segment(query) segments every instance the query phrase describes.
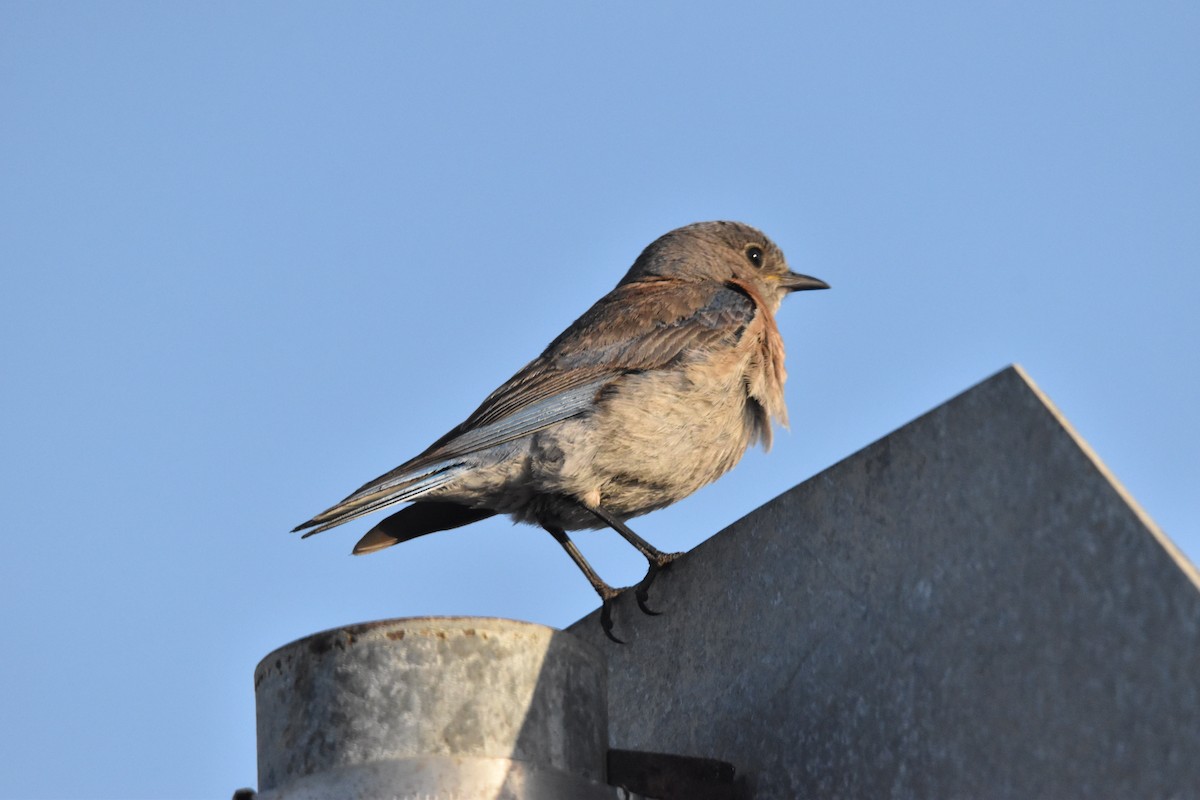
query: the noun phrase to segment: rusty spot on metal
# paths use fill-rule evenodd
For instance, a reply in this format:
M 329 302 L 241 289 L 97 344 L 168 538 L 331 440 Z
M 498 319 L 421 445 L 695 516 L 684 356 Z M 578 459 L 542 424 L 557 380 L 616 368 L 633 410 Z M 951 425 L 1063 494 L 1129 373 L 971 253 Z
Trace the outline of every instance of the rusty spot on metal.
M 331 650 L 333 646 L 332 636 L 328 635 L 319 635 L 311 638 L 308 644 L 309 651 L 314 655 L 323 655 Z
M 336 630 L 323 634 L 315 635 L 308 640 L 308 649 L 313 655 L 320 656 L 326 654 L 334 648 L 344 651 L 355 644 L 357 637 L 354 633 L 346 630 Z
M 387 639 L 395 641 L 399 641 L 404 639 L 406 634 L 405 630 L 391 630 L 384 632 Z

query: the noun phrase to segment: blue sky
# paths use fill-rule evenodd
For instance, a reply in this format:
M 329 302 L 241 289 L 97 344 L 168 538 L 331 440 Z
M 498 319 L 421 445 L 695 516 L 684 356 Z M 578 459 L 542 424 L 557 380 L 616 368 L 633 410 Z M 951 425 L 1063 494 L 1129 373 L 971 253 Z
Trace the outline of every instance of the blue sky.
M 359 559 L 348 554 L 367 521 L 301 542 L 287 530 L 440 436 L 618 280 L 642 247 L 664 231 L 699 219 L 741 219 L 767 231 L 799 270 L 828 280 L 834 290 L 790 297 L 778 316 L 789 354 L 791 428 L 712 487 L 633 526 L 662 549 L 688 549 L 761 504 L 1015 360 L 1023 365 L 1147 510 L 1194 561 L 1199 559 L 1200 354 L 1200 9 L 1189 3 L 534 4 L 5 3 L 0 6 L 0 247 L 5 313 L 0 316 L 0 460 L 7 529 L 0 587 L 6 645 L 0 669 L 0 797 L 219 798 L 255 781 L 253 667 L 271 649 L 324 627 L 392 616 L 477 613 L 565 626 L 597 605 L 590 588 L 547 534 L 496 519 Z M 577 537 L 599 571 L 615 584 L 637 580 L 645 563 L 611 532 Z

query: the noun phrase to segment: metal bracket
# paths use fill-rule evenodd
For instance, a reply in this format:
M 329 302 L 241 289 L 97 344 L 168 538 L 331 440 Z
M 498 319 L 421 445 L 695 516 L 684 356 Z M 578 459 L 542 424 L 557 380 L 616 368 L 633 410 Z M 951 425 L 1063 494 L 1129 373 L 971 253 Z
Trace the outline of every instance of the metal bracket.
M 735 767 L 730 763 L 714 759 L 617 749 L 609 749 L 607 756 L 607 776 L 610 785 L 657 800 L 735 800 L 734 787 Z

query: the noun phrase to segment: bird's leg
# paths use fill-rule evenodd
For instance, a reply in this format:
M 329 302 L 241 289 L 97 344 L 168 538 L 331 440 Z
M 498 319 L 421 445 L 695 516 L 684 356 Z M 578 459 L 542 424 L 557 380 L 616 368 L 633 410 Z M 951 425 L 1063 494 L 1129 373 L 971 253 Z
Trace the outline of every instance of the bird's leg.
M 635 597 L 640 610 L 649 615 L 656 615 L 660 612 L 654 611 L 647 606 L 648 591 L 658 573 L 676 559 L 684 554 L 680 552 L 666 553 L 657 549 L 630 529 L 625 523 L 598 506 L 584 506 L 587 510 L 616 531 L 641 553 L 647 560 L 649 565 L 646 575 L 635 587 Z
M 625 644 L 612 633 L 613 624 L 611 612 L 612 603 L 620 592 L 601 579 L 582 554 L 574 543 L 561 528 L 548 525 L 542 526 L 555 538 L 583 573 L 602 600 L 602 605 L 600 621 L 603 631 L 608 638 L 619 644 Z

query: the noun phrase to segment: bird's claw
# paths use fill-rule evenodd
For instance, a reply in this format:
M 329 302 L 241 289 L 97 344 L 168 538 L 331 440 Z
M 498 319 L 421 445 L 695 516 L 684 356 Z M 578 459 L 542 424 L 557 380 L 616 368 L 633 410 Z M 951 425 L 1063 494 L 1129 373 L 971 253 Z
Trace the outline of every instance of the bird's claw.
M 649 589 L 660 572 L 667 567 L 675 560 L 683 555 L 682 551 L 673 553 L 660 553 L 657 558 L 650 560 L 647 572 L 643 579 L 635 587 L 635 599 L 640 610 L 645 614 L 652 616 L 656 616 L 661 614 L 647 606 Z
M 650 559 L 647 573 L 641 581 L 634 586 L 621 589 L 614 589 L 603 583 L 594 586 L 602 601 L 600 623 L 606 637 L 617 644 L 626 644 L 613 633 L 612 609 L 617 597 L 632 587 L 638 608 L 646 615 L 657 616 L 661 614 L 648 606 L 649 589 L 660 572 L 666 568 L 675 560 L 682 556 L 682 552 L 668 553 L 658 553 Z
M 600 617 L 600 623 L 606 637 L 615 643 L 620 644 L 626 643 L 613 634 L 612 605 L 618 593 L 614 594 L 603 598 Z
M 652 609 L 647 606 L 649 582 L 645 579 L 635 587 L 635 598 L 639 608 L 644 614 L 652 616 L 660 615 L 662 613 Z

